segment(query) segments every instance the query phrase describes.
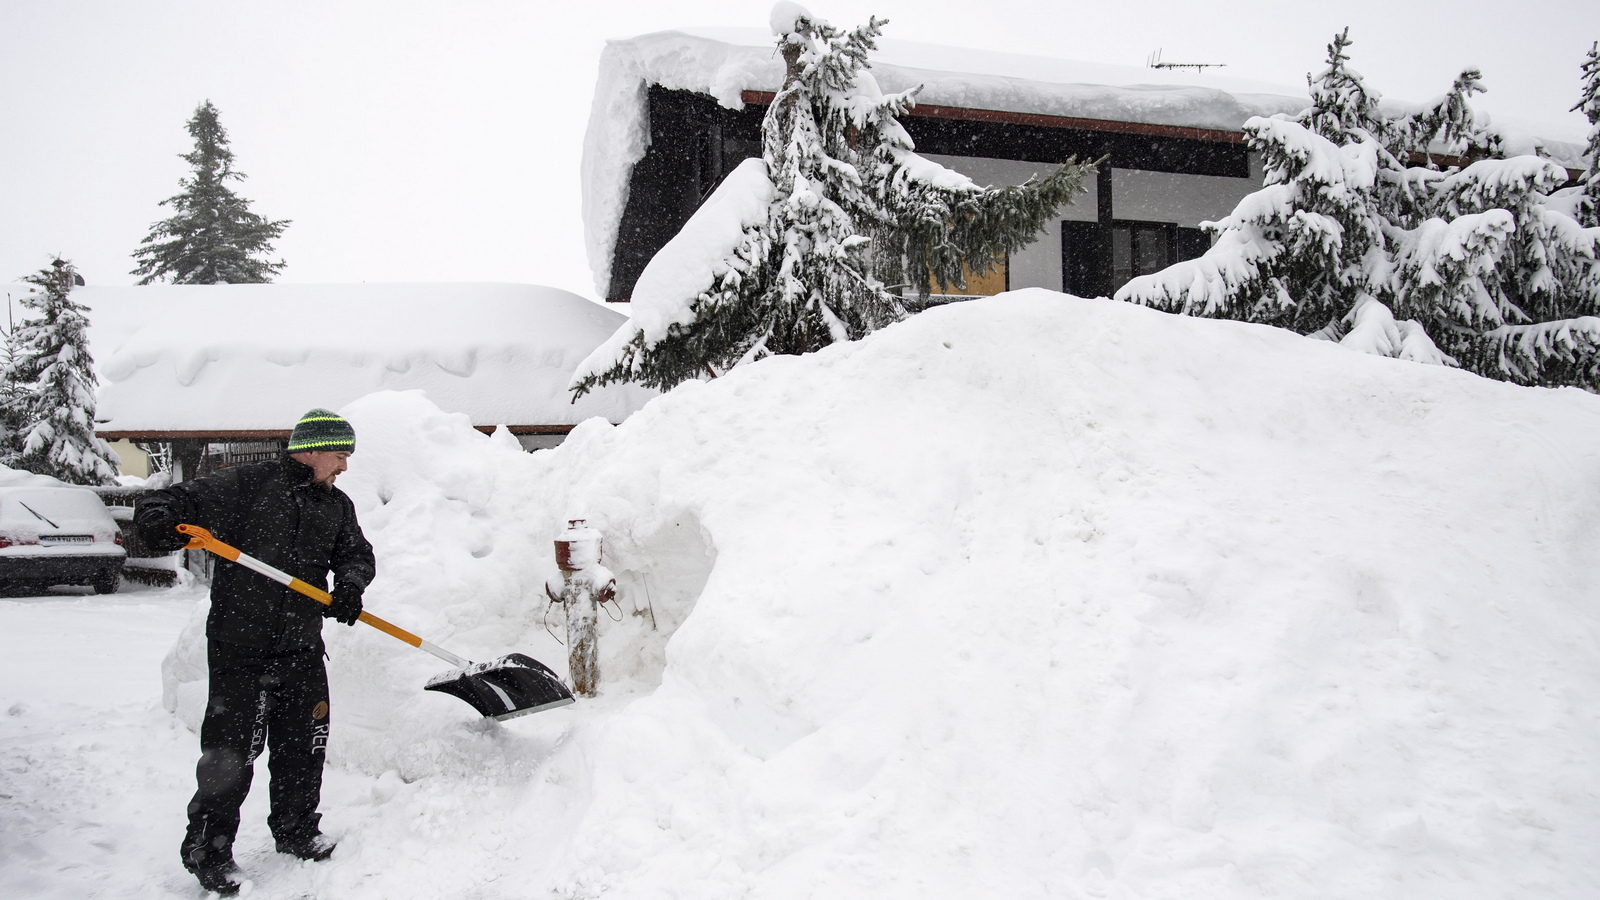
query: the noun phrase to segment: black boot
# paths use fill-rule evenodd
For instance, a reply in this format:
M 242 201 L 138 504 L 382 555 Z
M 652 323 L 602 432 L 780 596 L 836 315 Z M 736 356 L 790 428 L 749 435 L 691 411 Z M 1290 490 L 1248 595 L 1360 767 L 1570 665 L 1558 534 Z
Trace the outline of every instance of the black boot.
M 238 893 L 244 881 L 243 873 L 235 863 L 230 861 L 223 864 L 191 870 L 205 890 L 224 896 L 231 896 Z
M 330 857 L 336 846 L 336 842 L 322 833 L 314 833 L 306 837 L 276 841 L 276 852 L 287 854 L 306 861 L 323 861 Z

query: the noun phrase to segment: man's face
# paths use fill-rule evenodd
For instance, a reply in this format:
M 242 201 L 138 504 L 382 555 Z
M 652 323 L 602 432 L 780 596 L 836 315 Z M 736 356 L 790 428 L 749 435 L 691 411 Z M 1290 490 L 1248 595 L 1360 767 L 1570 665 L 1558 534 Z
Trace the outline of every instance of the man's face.
M 351 451 L 312 451 L 293 454 L 294 458 L 313 469 L 313 482 L 323 488 L 331 488 L 339 474 L 348 469 L 347 459 L 351 456 Z

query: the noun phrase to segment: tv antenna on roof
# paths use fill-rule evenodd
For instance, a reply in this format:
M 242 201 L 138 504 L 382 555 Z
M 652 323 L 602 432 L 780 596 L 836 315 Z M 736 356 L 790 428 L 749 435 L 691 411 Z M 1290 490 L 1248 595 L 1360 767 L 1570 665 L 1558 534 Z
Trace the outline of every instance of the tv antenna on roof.
M 1163 49 L 1158 49 L 1147 58 L 1147 67 L 1158 69 L 1194 69 L 1197 73 L 1206 68 L 1217 67 L 1226 67 L 1224 63 L 1188 63 L 1166 62 L 1161 59 Z

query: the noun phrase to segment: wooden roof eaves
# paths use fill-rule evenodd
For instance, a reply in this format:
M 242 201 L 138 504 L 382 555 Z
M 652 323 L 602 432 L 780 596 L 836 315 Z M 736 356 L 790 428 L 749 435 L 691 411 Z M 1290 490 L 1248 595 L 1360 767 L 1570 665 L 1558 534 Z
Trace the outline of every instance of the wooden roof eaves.
M 906 115 L 967 121 L 1025 125 L 1029 126 L 1198 140 L 1219 143 L 1241 144 L 1246 141 L 1243 133 L 1233 131 L 1105 120 L 923 104 L 919 104 L 907 111 Z M 769 105 L 775 97 L 774 91 L 742 91 L 741 98 L 746 104 Z
M 1139 123 L 923 104 L 919 104 L 907 111 L 906 115 L 967 121 L 1025 125 L 1029 126 L 1174 138 L 1234 144 L 1246 143 L 1245 134 L 1235 131 Z M 1474 161 L 1466 157 L 1435 154 L 1411 153 L 1409 162 L 1425 165 L 1429 160 L 1444 166 L 1463 168 Z M 746 104 L 769 105 L 775 97 L 775 92 L 746 90 L 741 92 L 741 98 Z M 1568 168 L 1569 181 L 1575 182 L 1583 171 Z

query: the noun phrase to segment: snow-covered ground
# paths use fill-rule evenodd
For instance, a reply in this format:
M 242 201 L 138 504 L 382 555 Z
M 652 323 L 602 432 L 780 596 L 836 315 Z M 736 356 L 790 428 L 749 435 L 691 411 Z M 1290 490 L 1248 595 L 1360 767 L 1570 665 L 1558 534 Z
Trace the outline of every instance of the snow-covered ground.
M 118 595 L 61 593 L 43 597 L 0 599 L 0 897 L 21 898 L 192 896 L 187 875 L 174 865 L 171 835 L 183 829 L 183 793 L 192 791 L 195 737 L 160 708 L 160 659 L 203 592 L 191 588 L 156 590 L 127 584 Z
M 586 422 L 557 450 L 521 455 L 509 435 L 481 436 L 416 394 L 373 394 L 346 407 L 362 445 L 343 479 L 380 554 L 368 608 L 474 659 L 519 649 L 562 668 L 563 649 L 545 632 L 542 587 L 564 517 L 583 514 L 602 531 L 622 591 L 616 621 L 602 616 L 601 698 L 497 725 L 419 686 L 438 664 L 370 630 L 328 626 L 335 713 L 324 827 L 343 841 L 329 863 L 292 866 L 271 853 L 258 778 L 238 847 L 258 897 L 399 898 L 1122 898 L 1600 896 L 1600 720 L 1591 701 L 1599 677 L 1600 398 L 1574 390 L 1527 390 L 1440 368 L 1371 357 L 1270 329 L 1028 291 L 932 310 L 862 341 L 801 358 L 776 358 L 660 397 L 619 427 Z M 197 896 L 176 860 L 200 699 L 197 593 L 0 601 L 0 735 L 0 896 Z

